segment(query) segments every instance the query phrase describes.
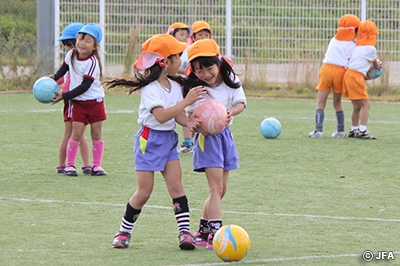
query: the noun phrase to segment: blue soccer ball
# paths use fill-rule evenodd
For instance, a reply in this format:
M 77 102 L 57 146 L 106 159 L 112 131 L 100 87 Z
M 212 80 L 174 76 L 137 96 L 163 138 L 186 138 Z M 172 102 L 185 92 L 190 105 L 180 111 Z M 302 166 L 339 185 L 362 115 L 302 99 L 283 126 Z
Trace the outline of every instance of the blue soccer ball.
M 278 137 L 281 133 L 281 125 L 279 121 L 276 119 L 271 117 L 263 120 L 260 125 L 260 131 L 263 136 L 268 139 L 274 139 Z
M 371 79 L 375 79 L 380 77 L 383 71 L 383 68 L 371 68 L 367 73 L 367 77 Z
M 56 81 L 49 77 L 41 77 L 35 82 L 32 90 L 33 94 L 36 99 L 37 100 L 42 103 L 49 103 L 58 95 L 55 93 L 58 89 L 58 85 Z

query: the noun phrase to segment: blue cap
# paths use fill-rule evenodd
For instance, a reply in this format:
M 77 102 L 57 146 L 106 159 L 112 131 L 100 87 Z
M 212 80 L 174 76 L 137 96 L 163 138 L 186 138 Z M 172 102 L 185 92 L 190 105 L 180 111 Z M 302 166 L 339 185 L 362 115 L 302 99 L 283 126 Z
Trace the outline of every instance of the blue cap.
M 57 39 L 60 41 L 71 39 L 76 39 L 77 36 L 79 31 L 84 25 L 85 24 L 79 23 L 72 23 L 68 25 L 67 25 L 62 32 L 61 36 Z
M 92 24 L 87 24 L 82 28 L 79 31 L 79 33 L 83 33 L 88 34 L 95 38 L 98 44 L 99 43 L 100 43 L 102 39 L 103 35 L 101 27 L 99 25 L 91 23 Z

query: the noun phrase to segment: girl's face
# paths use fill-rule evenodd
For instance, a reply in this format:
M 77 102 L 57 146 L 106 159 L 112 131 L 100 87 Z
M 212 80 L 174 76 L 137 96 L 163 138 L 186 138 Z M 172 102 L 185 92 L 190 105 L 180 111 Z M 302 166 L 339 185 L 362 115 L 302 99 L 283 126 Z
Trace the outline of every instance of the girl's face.
M 82 34 L 80 33 L 77 38 L 76 47 L 77 50 L 79 54 L 79 57 L 84 58 L 86 58 L 90 56 L 96 48 L 97 46 L 96 42 L 94 38 L 88 34 Z
M 206 39 L 210 39 L 211 37 L 211 35 L 209 31 L 205 30 L 202 30 L 194 34 L 194 40 L 195 40 L 198 41 L 196 40 Z
M 189 37 L 189 33 L 188 30 L 184 29 L 178 29 L 175 33 L 174 37 L 179 41 L 182 42 L 186 43 L 187 42 Z
M 218 85 L 220 83 L 221 79 L 219 68 L 216 64 L 211 65 L 213 66 L 206 67 L 202 67 L 199 62 L 195 62 L 194 64 L 194 68 L 193 70 L 196 77 L 205 82 L 209 85 L 214 87 Z
M 174 55 L 173 55 L 169 57 L 168 58 L 168 62 L 167 69 L 168 75 L 176 75 L 181 64 L 181 62 L 180 55 L 178 54 Z

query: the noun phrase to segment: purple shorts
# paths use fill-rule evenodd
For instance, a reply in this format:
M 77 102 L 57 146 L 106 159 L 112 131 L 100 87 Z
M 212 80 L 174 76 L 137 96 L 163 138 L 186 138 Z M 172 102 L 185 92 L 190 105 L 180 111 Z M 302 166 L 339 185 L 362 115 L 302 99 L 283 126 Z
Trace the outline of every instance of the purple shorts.
M 220 133 L 215 135 L 206 136 L 196 133 L 194 141 L 193 162 L 193 170 L 197 172 L 204 172 L 206 168 L 223 168 L 224 171 L 228 171 L 233 170 L 239 168 L 239 162 L 237 150 L 235 145 L 233 136 L 231 131 L 228 127 Z
M 178 134 L 174 130 L 166 131 L 154 130 L 147 127 L 142 127 L 135 136 L 134 149 L 134 156 L 135 170 L 142 171 L 148 171 L 152 172 L 159 171 L 164 171 L 166 166 L 167 162 L 174 160 L 179 160 L 178 149 L 177 150 L 178 140 Z

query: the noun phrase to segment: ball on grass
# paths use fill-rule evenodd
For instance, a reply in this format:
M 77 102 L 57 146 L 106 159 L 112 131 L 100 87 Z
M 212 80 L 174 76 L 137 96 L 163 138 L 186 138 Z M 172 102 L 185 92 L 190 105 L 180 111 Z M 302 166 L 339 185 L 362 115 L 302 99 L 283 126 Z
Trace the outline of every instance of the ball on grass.
M 263 136 L 268 139 L 274 139 L 278 137 L 281 133 L 281 125 L 279 121 L 276 119 L 271 117 L 263 120 L 260 125 L 260 131 Z

